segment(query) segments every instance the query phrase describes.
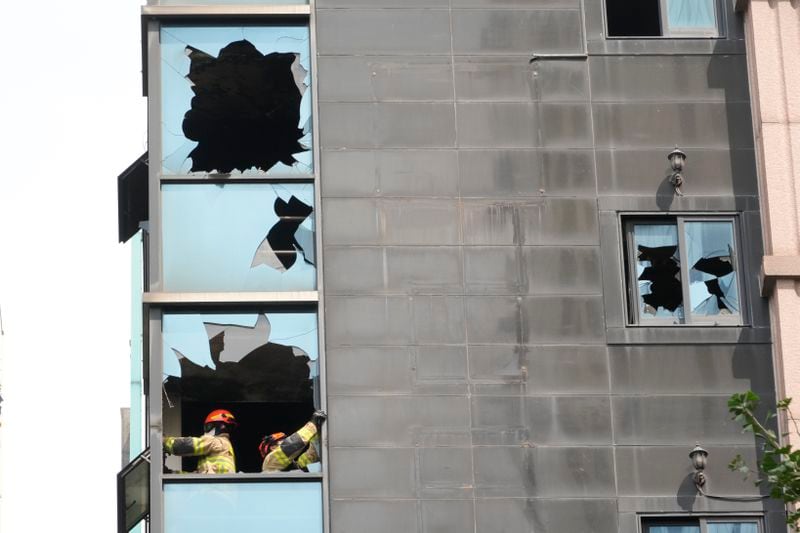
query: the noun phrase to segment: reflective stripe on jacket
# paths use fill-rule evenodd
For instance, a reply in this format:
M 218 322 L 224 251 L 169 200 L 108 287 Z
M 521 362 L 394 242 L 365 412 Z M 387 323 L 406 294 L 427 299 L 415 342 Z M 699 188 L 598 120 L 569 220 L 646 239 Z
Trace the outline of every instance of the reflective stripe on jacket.
M 281 441 L 279 445 L 268 454 L 264 459 L 262 465 L 262 471 L 267 472 L 274 472 L 281 471 L 286 469 L 295 463 L 295 458 L 306 456 L 303 460 L 306 466 L 311 463 L 319 460 L 318 455 L 314 446 L 309 446 L 309 443 L 316 437 L 318 441 L 318 432 L 317 428 L 313 422 L 309 422 L 299 430 Z M 297 465 L 300 466 L 299 459 Z
M 236 473 L 235 458 L 233 447 L 227 434 L 221 434 L 216 436 L 206 435 L 199 437 L 164 437 L 164 449 L 167 453 L 180 456 L 200 456 L 196 472 L 211 474 Z

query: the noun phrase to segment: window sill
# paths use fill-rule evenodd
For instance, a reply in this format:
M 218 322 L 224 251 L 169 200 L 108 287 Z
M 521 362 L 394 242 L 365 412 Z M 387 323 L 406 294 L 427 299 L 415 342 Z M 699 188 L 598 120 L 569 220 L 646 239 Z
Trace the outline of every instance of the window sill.
M 321 480 L 323 476 L 321 472 L 312 472 L 293 471 L 289 472 L 261 473 L 212 474 L 198 474 L 194 473 L 178 474 L 163 474 L 162 478 L 165 483 L 209 483 L 230 482 L 234 483 L 243 482 L 282 482 L 305 481 L 317 481 Z
M 719 37 L 697 37 L 693 38 L 683 37 L 666 37 L 634 38 L 614 37 L 600 40 L 595 40 L 587 42 L 587 48 L 589 55 L 667 55 L 675 54 L 692 55 L 731 54 L 745 54 L 745 40 Z
M 762 327 L 732 326 L 687 326 L 683 325 L 647 326 L 637 326 L 623 327 L 606 327 L 606 336 L 608 345 L 651 344 L 758 344 L 770 342 L 770 328 Z

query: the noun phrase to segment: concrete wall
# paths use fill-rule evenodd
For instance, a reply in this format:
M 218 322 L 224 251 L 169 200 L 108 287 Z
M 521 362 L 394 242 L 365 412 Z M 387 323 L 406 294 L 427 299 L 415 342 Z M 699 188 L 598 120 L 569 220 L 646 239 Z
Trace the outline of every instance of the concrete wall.
M 726 397 L 749 387 L 770 398 L 773 391 L 767 309 L 758 292 L 758 264 L 762 253 L 755 162 L 741 21 L 732 12 L 726 13 L 726 40 L 604 40 L 601 0 L 438 0 L 316 0 L 321 166 L 332 532 L 382 531 L 386 533 L 636 531 L 639 512 L 763 511 L 763 503 L 728 503 L 695 497 L 687 454 L 698 440 L 711 451 L 710 492 L 731 495 L 756 495 L 754 487 L 724 466 L 737 453 L 754 460 L 755 442 L 727 418 Z M 618 212 L 668 210 L 680 212 L 738 212 L 742 232 L 748 326 L 740 328 L 629 328 L 625 323 Z M 677 143 L 688 153 L 686 197 L 675 199 L 667 182 L 667 154 Z M 531 60 L 532 54 L 581 54 L 586 46 L 590 57 Z M 769 515 L 769 532 L 784 531 L 779 511 Z

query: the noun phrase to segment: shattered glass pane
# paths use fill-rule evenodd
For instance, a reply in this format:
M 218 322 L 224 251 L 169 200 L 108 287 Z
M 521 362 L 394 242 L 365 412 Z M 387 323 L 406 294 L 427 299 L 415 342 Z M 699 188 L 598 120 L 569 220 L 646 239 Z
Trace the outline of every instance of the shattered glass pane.
M 255 175 L 311 175 L 313 169 L 311 119 L 309 28 L 305 25 L 263 26 L 166 26 L 161 27 L 163 174 L 184 175 L 232 174 Z
M 689 271 L 689 288 L 692 313 L 699 316 L 734 315 L 739 313 L 738 288 L 734 257 L 734 230 L 732 221 L 709 222 L 685 222 L 685 234 L 688 262 L 691 267 Z
M 207 402 L 311 402 L 313 398 L 313 380 L 318 374 L 317 315 L 307 312 L 270 313 L 164 313 L 162 326 L 165 392 L 178 394 L 184 400 L 197 400 Z
M 320 482 L 273 482 L 267 483 L 164 483 L 164 531 L 172 533 L 196 533 L 215 532 L 258 533 L 268 531 L 290 531 L 294 533 L 322 533 L 322 492 Z
M 681 284 L 677 226 L 673 224 L 634 224 L 634 243 L 637 255 L 636 270 L 639 292 L 639 312 L 642 319 L 657 317 L 683 319 L 684 315 Z
M 245 291 L 288 291 L 313 290 L 316 286 L 316 268 L 314 264 L 314 189 L 312 184 L 262 184 L 237 183 L 233 184 L 166 184 L 162 186 L 163 218 L 163 276 L 165 290 L 178 292 Z

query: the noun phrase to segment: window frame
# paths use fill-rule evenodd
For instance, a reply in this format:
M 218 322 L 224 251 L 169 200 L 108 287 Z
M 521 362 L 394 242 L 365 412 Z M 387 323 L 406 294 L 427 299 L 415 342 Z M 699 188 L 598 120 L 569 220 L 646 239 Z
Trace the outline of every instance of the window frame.
M 715 31 L 686 28 L 674 30 L 670 28 L 668 17 L 668 4 L 669 0 L 658 0 L 659 16 L 659 23 L 661 31 L 661 35 L 656 36 L 638 35 L 610 35 L 608 10 L 606 5 L 609 0 L 603 0 L 603 20 L 606 39 L 617 40 L 648 40 L 653 39 L 657 40 L 672 39 L 724 39 L 727 37 L 726 32 L 726 15 L 721 0 L 713 0 L 715 23 Z
M 699 529 L 700 533 L 708 533 L 708 524 L 721 523 L 756 523 L 757 533 L 765 533 L 763 522 L 763 515 L 738 515 L 690 516 L 642 516 L 639 522 L 639 526 L 640 533 L 650 533 L 651 527 L 666 526 L 678 526 L 697 525 Z
M 160 32 L 162 25 L 180 24 L 199 25 L 239 25 L 243 22 L 256 25 L 305 24 L 309 29 L 309 43 L 311 114 L 313 172 L 307 175 L 276 173 L 272 175 L 233 175 L 229 176 L 164 174 L 159 164 L 148 166 L 148 205 L 150 216 L 145 228 L 143 315 L 145 414 L 145 435 L 154 457 L 161 457 L 163 428 L 161 385 L 163 375 L 162 326 L 163 313 L 179 309 L 237 309 L 242 307 L 273 308 L 277 311 L 308 307 L 316 312 L 319 371 L 319 383 L 315 388 L 322 409 L 327 409 L 325 370 L 323 259 L 322 255 L 320 164 L 317 88 L 316 25 L 314 13 L 315 0 L 305 4 L 231 5 L 149 5 L 142 8 L 143 93 L 148 97 L 148 132 L 151 161 L 162 161 L 162 104 Z M 316 289 L 312 291 L 278 292 L 169 292 L 164 289 L 162 262 L 162 219 L 161 186 L 170 183 L 226 184 L 233 183 L 267 183 L 272 182 L 292 182 L 314 184 L 315 211 Z M 150 485 L 151 501 L 149 527 L 151 533 L 164 533 L 164 483 L 244 482 L 265 483 L 295 480 L 321 483 L 322 489 L 322 532 L 330 531 L 329 480 L 327 437 L 327 425 L 323 425 L 321 437 L 321 472 L 311 472 L 300 475 L 253 473 L 201 477 L 190 474 L 164 475 L 160 460 L 150 463 Z
M 685 213 L 650 215 L 648 214 L 620 214 L 623 238 L 623 263 L 625 283 L 626 323 L 627 327 L 690 327 L 694 326 L 713 327 L 724 327 L 729 326 L 738 327 L 747 325 L 745 294 L 742 286 L 743 270 L 740 229 L 737 214 L 697 214 Z M 733 236 L 734 244 L 732 261 L 737 277 L 736 287 L 739 306 L 738 313 L 729 315 L 716 315 L 712 317 L 704 317 L 692 314 L 689 286 L 689 278 L 688 251 L 685 244 L 685 222 L 730 222 L 733 227 Z M 680 323 L 671 318 L 663 317 L 641 318 L 639 310 L 640 293 L 636 270 L 637 261 L 633 225 L 662 224 L 667 222 L 674 223 L 677 229 L 678 247 L 683 308 L 683 319 Z

